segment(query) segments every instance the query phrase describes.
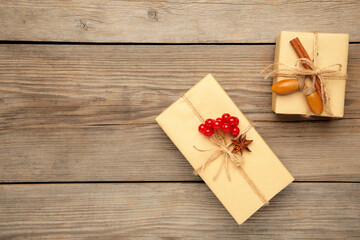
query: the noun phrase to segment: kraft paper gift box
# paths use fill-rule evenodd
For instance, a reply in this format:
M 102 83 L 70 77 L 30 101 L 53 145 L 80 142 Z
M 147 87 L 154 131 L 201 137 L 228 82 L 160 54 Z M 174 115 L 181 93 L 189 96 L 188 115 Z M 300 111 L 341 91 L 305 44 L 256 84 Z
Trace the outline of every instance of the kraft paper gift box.
M 346 75 L 347 69 L 348 50 L 349 38 L 348 34 L 322 33 L 317 33 L 317 39 L 314 32 L 304 32 L 282 31 L 277 38 L 276 43 L 275 60 L 275 64 L 284 64 L 294 66 L 296 62 L 299 58 L 290 43 L 291 40 L 298 37 L 311 59 L 314 60 L 314 41 L 317 41 L 318 51 L 317 62 L 317 67 L 322 68 L 336 64 L 341 64 L 341 71 L 337 74 L 344 76 Z M 280 95 L 273 93 L 272 100 L 272 109 L 275 113 L 282 114 L 294 114 L 315 115 L 310 111 L 302 91 L 298 91 L 287 95 Z M 346 80 L 341 78 L 338 79 L 334 78 L 333 79 L 325 80 L 327 94 L 330 99 L 328 102 L 327 106 L 330 111 L 323 111 L 320 116 L 333 117 L 343 117 L 344 111 L 345 90 Z M 283 80 L 290 77 L 273 77 L 273 83 Z M 286 67 L 281 65 L 275 68 L 280 69 Z
M 239 126 L 241 130 L 246 128 L 250 129 L 246 132 L 246 138 L 253 141 L 249 146 L 251 152 L 244 151 L 243 156 L 243 163 L 240 168 L 232 164 L 228 165 L 228 172 L 232 180 L 228 179 L 225 169 L 221 169 L 217 178 L 214 181 L 214 177 L 218 172 L 224 159 L 223 155 L 218 157 L 199 174 L 204 181 L 236 221 L 240 225 L 254 213 L 294 180 L 292 176 L 269 147 L 259 134 L 246 118 L 211 74 L 209 74 L 157 117 L 156 120 L 160 126 L 189 162 L 195 170 L 199 168 L 213 155 L 212 151 L 201 152 L 194 148 L 210 150 L 216 148 L 215 144 L 198 131 L 198 127 L 202 122 L 194 111 L 197 111 L 204 119 L 221 117 L 222 113 L 228 113 L 239 118 Z

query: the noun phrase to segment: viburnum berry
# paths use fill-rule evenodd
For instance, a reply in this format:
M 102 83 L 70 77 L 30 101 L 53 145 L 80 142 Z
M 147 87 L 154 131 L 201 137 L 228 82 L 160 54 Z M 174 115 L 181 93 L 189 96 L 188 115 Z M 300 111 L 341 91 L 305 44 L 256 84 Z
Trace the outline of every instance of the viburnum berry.
M 232 126 L 237 126 L 238 125 L 238 121 L 239 121 L 237 117 L 231 116 L 230 118 L 229 116 L 228 123 Z
M 212 136 L 213 132 L 213 129 L 208 127 L 206 127 L 204 131 L 204 135 L 208 137 Z
M 222 119 L 222 118 L 219 117 L 218 119 L 217 117 L 215 121 L 220 121 L 222 127 L 223 122 L 224 123 Z
M 199 132 L 204 133 L 205 128 L 206 128 L 205 124 L 200 124 L 198 128 Z
M 224 123 L 228 122 L 228 120 L 231 116 L 229 115 L 231 114 L 225 113 L 222 115 L 222 119 Z
M 224 133 L 226 133 L 230 131 L 231 129 L 231 127 L 229 123 L 223 123 L 223 124 L 221 128 Z
M 240 133 L 240 129 L 237 127 L 232 127 L 230 133 L 232 134 L 230 135 L 236 136 Z
M 214 121 L 212 126 L 214 130 L 215 129 L 220 129 L 222 125 L 222 122 L 221 122 L 217 120 L 215 121 Z
M 212 119 L 207 119 L 205 122 L 205 126 L 211 128 L 212 128 L 212 127 L 214 120 Z
M 236 119 L 236 125 L 235 125 L 236 127 L 239 123 L 239 119 L 237 117 L 233 117 Z

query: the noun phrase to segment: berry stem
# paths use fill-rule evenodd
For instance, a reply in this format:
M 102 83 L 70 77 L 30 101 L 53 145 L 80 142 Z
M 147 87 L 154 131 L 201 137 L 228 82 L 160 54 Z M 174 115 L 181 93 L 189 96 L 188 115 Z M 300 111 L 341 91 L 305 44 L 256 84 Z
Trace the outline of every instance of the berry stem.
M 226 143 L 227 145 L 226 141 L 224 133 L 223 135 L 222 132 L 220 130 L 216 130 L 215 133 L 217 135 L 222 139 L 223 139 L 223 140 L 226 146 Z

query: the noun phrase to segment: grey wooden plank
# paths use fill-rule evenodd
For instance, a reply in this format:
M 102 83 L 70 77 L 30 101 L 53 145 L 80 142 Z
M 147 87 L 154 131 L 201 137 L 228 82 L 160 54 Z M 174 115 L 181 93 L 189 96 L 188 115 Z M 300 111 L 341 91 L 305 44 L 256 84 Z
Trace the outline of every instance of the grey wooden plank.
M 359 1 L 337 1 L 333 0 L 319 1 L 284 1 L 278 0 L 269 2 L 265 0 L 249 1 L 242 0 L 210 1 L 123 1 L 109 0 L 105 1 L 91 0 L 59 1 L 54 0 L 40 1 L 32 1 L 20 0 L 12 1 L 0 0 L 0 40 L 33 41 L 99 42 L 145 42 L 168 43 L 207 43 L 211 42 L 232 43 L 265 43 L 274 42 L 277 34 L 283 30 L 315 31 L 326 32 L 341 32 L 350 34 L 350 41 L 360 42 L 360 30 L 356 27 L 360 19 L 359 11 L 360 7 Z
M 238 226 L 204 183 L 123 183 L 121 184 L 33 184 L 0 185 L 0 238 L 7 239 L 39 238 L 46 239 L 60 238 L 65 239 L 83 238 L 92 239 L 106 238 L 139 239 L 167 238 L 186 239 L 232 239 L 236 238 L 250 239 L 356 239 L 360 237 L 359 207 L 360 199 L 359 183 L 293 183 L 274 198 L 268 206 L 261 209 L 242 225 Z
M 0 134 L 1 149 L 0 156 L 0 181 L 5 182 L 24 182 L 119 181 L 200 181 L 198 177 L 193 175 L 191 166 L 156 124 L 140 126 L 118 125 L 71 128 L 28 129 L 12 130 Z M 302 123 L 282 122 L 255 122 L 257 129 L 277 155 L 298 181 L 359 181 L 360 165 L 359 161 L 360 121 L 343 120 L 330 122 L 306 122 Z
M 6 45 L 0 45 L 0 182 L 97 181 L 198 181 L 198 177 L 192 175 L 191 167 L 154 121 L 155 117 L 189 88 L 209 72 L 213 73 L 239 107 L 254 124 L 270 146 L 299 181 L 359 181 L 360 164 L 358 156 L 360 143 L 360 100 L 359 61 L 360 45 L 350 45 L 349 76 L 344 119 L 328 121 L 309 121 L 299 116 L 278 116 L 271 112 L 270 80 L 263 80 L 259 72 L 261 68 L 272 62 L 274 46 L 162 46 L 30 45 Z
M 31 126 L 35 127 L 39 124 L 57 127 L 59 122 L 70 125 L 77 123 L 82 124 L 123 123 L 153 123 L 154 117 L 208 73 L 213 73 L 245 114 L 256 115 L 256 120 L 289 121 L 301 121 L 305 119 L 294 116 L 276 116 L 270 111 L 271 107 L 271 80 L 263 80 L 260 70 L 274 61 L 274 46 L 260 46 L 256 45 L 244 46 L 233 45 L 229 46 L 214 46 L 192 45 L 183 46 L 109 45 L 37 45 L 5 44 L 0 46 L 0 69 L 2 113 L 13 121 L 2 122 L 2 127 L 31 127 L 21 120 L 31 117 L 23 111 L 31 108 L 32 117 L 36 120 Z M 360 118 L 359 82 L 360 44 L 351 44 L 349 52 L 348 80 L 346 95 L 345 118 Z M 57 112 L 56 123 L 51 119 L 41 120 L 44 115 L 44 106 Z M 84 115 L 83 122 L 74 119 Z M 111 114 L 117 110 L 116 118 Z M 101 115 L 98 109 L 103 107 Z M 23 114 L 16 118 L 16 114 Z

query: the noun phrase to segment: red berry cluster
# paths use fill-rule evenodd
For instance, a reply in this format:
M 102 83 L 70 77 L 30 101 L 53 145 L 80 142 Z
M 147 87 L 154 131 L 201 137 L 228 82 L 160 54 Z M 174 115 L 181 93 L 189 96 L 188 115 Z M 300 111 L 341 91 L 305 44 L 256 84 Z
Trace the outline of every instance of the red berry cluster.
M 205 136 L 210 137 L 214 132 L 214 130 L 218 130 L 220 129 L 225 133 L 226 133 L 230 132 L 232 136 L 237 136 L 241 130 L 237 127 L 239 123 L 239 119 L 237 117 L 231 116 L 227 113 L 224 113 L 221 118 L 217 118 L 216 120 L 212 119 L 207 119 L 204 124 L 199 125 L 199 131 L 205 135 Z

